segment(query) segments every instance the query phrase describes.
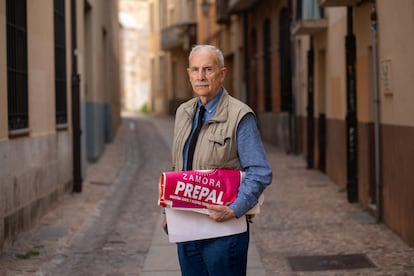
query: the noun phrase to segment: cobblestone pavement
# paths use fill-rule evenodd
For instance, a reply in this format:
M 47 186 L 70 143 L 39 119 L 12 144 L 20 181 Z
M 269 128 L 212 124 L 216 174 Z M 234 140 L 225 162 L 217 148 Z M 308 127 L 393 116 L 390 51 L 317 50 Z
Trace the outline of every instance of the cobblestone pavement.
M 267 150 L 274 173 L 273 184 L 265 191 L 265 202 L 261 213 L 255 220 L 253 227 L 253 234 L 257 248 L 268 275 L 414 275 L 414 250 L 405 243 L 384 224 L 377 224 L 373 218 L 357 204 L 349 204 L 346 199 L 346 193 L 337 186 L 324 174 L 316 170 L 307 170 L 305 161 L 302 156 L 285 155 L 276 149 L 268 146 Z M 364 254 L 371 260 L 376 267 L 372 268 L 349 270 L 331 270 L 311 272 L 291 272 L 287 258 L 294 256 L 341 255 L 345 254 Z
M 75 235 L 81 228 L 93 215 L 103 198 L 110 188 L 111 184 L 116 177 L 125 159 L 126 153 L 125 148 L 127 129 L 127 125 L 123 124 L 118 131 L 116 138 L 113 143 L 107 145 L 104 153 L 98 162 L 90 164 L 87 169 L 87 175 L 83 182 L 83 188 L 82 193 L 67 194 L 57 207 L 51 210 L 29 231 L 23 234 L 16 240 L 6 244 L 0 257 L 0 276 L 23 275 L 35 275 L 42 265 L 50 261 L 72 242 Z M 31 251 L 35 256 L 29 257 Z
M 251 226 L 253 239 L 268 275 L 414 275 L 414 250 L 405 243 L 385 225 L 375 223 L 374 218 L 356 204 L 349 204 L 346 200 L 346 194 L 337 187 L 326 175 L 314 170 L 307 170 L 302 156 L 287 155 L 270 145 L 266 144 L 268 156 L 274 170 L 274 180 L 265 193 L 265 199 L 261 214 L 257 216 Z M 116 178 L 126 157 L 125 146 L 128 128 L 124 123 L 119 130 L 114 142 L 108 145 L 101 159 L 96 163 L 89 166 L 82 193 L 67 195 L 61 203 L 42 218 L 36 226 L 12 243 L 7 243 L 0 258 L 0 275 L 40 275 L 40 268 L 53 260 L 73 243 L 74 237 L 84 225 L 93 218 L 100 203 L 110 190 L 112 181 Z M 288 261 L 290 257 L 329 255 L 342 256 L 348 254 L 361 254 L 369 259 L 374 266 L 370 268 L 309 271 L 294 271 Z M 144 117 L 153 121 L 160 131 L 166 143 L 170 143 L 169 135 L 172 127 L 172 117 Z M 116 274 L 105 275 L 138 275 L 124 270 Z M 131 228 L 129 240 L 134 240 L 136 233 Z M 159 227 L 158 223 L 150 222 L 148 227 Z M 143 244 L 143 255 L 147 245 Z M 118 240 L 112 234 L 111 239 Z

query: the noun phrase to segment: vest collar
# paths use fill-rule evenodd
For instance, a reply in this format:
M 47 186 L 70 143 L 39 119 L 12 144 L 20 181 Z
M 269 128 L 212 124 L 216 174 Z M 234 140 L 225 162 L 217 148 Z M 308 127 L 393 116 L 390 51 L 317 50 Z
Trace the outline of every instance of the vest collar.
M 223 122 L 227 120 L 228 118 L 228 111 L 229 97 L 230 97 L 228 93 L 224 87 L 223 89 L 223 93 L 219 100 L 217 108 L 214 116 L 210 122 L 212 121 L 217 122 Z M 198 97 L 195 97 L 187 102 L 184 107 L 185 112 L 189 118 L 191 120 L 194 116 L 195 112 L 197 108 Z

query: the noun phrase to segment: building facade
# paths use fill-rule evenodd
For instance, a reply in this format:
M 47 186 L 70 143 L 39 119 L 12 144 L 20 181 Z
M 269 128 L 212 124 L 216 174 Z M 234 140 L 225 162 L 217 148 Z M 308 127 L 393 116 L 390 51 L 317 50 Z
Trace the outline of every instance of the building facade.
M 150 22 L 150 36 L 149 43 L 151 80 L 150 87 L 150 101 L 149 110 L 155 113 L 173 114 L 178 105 L 192 96 L 192 92 L 190 84 L 187 80 L 187 75 L 186 70 L 188 63 L 187 57 L 192 45 L 197 43 L 196 36 L 197 32 L 196 29 L 197 11 L 196 0 L 169 0 L 165 1 L 153 0 L 149 0 Z
M 65 193 L 73 191 L 80 192 L 88 159 L 92 161 L 98 159 L 103 150 L 105 142 L 111 141 L 118 127 L 120 120 L 119 109 L 118 36 L 117 1 L 49 0 L 40 2 L 23 0 L 0 0 L 0 153 L 1 157 L 0 174 L 0 250 L 4 243 L 13 240 L 23 231 L 28 229 L 44 214 L 58 203 Z
M 121 93 L 122 105 L 122 110 L 132 112 L 145 111 L 148 104 L 149 81 L 150 81 L 149 75 L 148 42 L 148 15 L 149 17 L 147 0 L 119 0 L 119 18 L 121 25 L 121 31 L 120 35 L 122 47 L 122 86 Z
M 413 145 L 410 141 L 414 138 L 414 114 L 410 105 L 414 99 L 410 89 L 412 70 L 407 70 L 414 65 L 413 53 L 409 50 L 414 44 L 412 17 L 414 10 L 414 2 L 401 0 L 393 5 L 387 1 L 337 1 L 295 1 L 295 19 L 292 29 L 294 37 L 296 94 L 297 104 L 298 146 L 304 154 L 309 168 L 316 168 L 326 172 L 340 187 L 346 190 L 348 201 L 358 202 L 380 220 L 384 222 L 410 244 L 414 246 L 414 217 L 411 211 L 414 207 L 414 177 L 410 173 L 409 164 L 413 162 L 414 154 Z M 407 26 L 407 32 L 398 31 L 402 26 Z
M 396 3 L 386 0 L 369 1 L 363 0 L 225 0 L 170 1 L 153 1 L 152 16 L 159 16 L 172 10 L 176 12 L 183 6 L 194 7 L 197 43 L 214 44 L 222 49 L 229 72 L 225 85 L 233 95 L 248 103 L 256 112 L 263 138 L 290 153 L 303 155 L 309 169 L 317 169 L 327 174 L 345 192 L 349 203 L 358 202 L 380 221 L 385 223 L 411 245 L 414 245 L 414 189 L 414 176 L 409 173 L 414 155 L 414 117 L 412 105 L 414 101 L 411 86 L 414 62 L 412 49 L 414 45 L 413 25 L 414 3 L 410 0 L 401 0 Z M 161 67 L 152 67 L 155 82 L 162 82 L 161 77 L 166 73 L 165 90 L 150 89 L 162 99 L 179 102 L 192 96 L 186 82 L 185 88 L 174 86 L 175 82 L 184 83 L 186 58 L 191 44 L 184 44 L 179 54 L 168 48 L 162 48 L 162 39 L 166 37 L 167 23 L 163 23 L 165 28 L 153 29 L 153 36 L 160 40 L 151 40 L 151 47 L 160 47 L 161 52 L 169 57 Z M 189 42 L 190 33 L 181 28 L 179 37 Z M 162 2 L 166 6 L 160 11 L 156 5 Z

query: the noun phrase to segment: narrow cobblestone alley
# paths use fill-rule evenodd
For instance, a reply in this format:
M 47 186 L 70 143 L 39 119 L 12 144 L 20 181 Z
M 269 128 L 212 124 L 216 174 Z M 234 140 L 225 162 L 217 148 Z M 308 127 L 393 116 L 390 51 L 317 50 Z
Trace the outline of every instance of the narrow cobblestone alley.
M 23 236 L 5 249 L 0 260 L 1 275 L 137 275 L 141 269 L 152 238 L 154 228 L 158 223 L 157 219 L 160 211 L 156 204 L 157 192 L 157 181 L 161 171 L 169 168 L 169 148 L 151 120 L 145 117 L 125 119 L 114 143 L 110 145 L 99 162 L 88 169 L 88 176 L 84 183 L 84 193 L 68 195 L 62 205 L 48 214 L 37 227 Z M 28 258 L 17 258 L 27 252 L 35 252 L 39 255 Z
M 156 183 L 160 172 L 169 169 L 169 159 L 173 121 L 171 117 L 139 116 L 133 119 L 125 119 L 114 143 L 110 144 L 99 162 L 89 167 L 84 192 L 80 194 L 68 195 L 64 202 L 42 219 L 38 226 L 22 236 L 12 244 L 6 246 L 0 260 L 1 275 L 140 275 L 145 268 L 147 254 L 154 244 L 154 228 L 159 227 L 160 209 L 156 206 L 157 190 Z M 410 247 L 385 225 L 376 223 L 374 218 L 356 204 L 347 203 L 345 193 L 324 174 L 315 170 L 307 170 L 302 156 L 287 155 L 271 145 L 265 144 L 274 172 L 273 182 L 265 192 L 265 201 L 260 215 L 255 218 L 251 226 L 252 238 L 267 275 L 414 275 L 414 249 Z M 31 251 L 37 253 L 27 259 L 16 257 Z M 349 256 L 358 258 L 348 263 L 340 258 Z M 160 271 L 149 275 L 178 275 Z M 309 264 L 300 257 L 315 257 Z M 166 255 L 159 258 L 173 259 L 175 255 Z M 360 262 L 362 257 L 366 262 Z

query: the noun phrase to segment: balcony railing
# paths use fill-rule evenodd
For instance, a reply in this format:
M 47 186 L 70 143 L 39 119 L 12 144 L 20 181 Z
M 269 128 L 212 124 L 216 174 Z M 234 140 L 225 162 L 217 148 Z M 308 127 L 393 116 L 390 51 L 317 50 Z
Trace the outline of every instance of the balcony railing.
M 161 46 L 162 50 L 166 51 L 171 50 L 177 48 L 182 48 L 187 49 L 191 47 L 191 45 L 195 44 L 197 36 L 196 35 L 196 22 L 182 22 L 165 28 L 161 32 Z

